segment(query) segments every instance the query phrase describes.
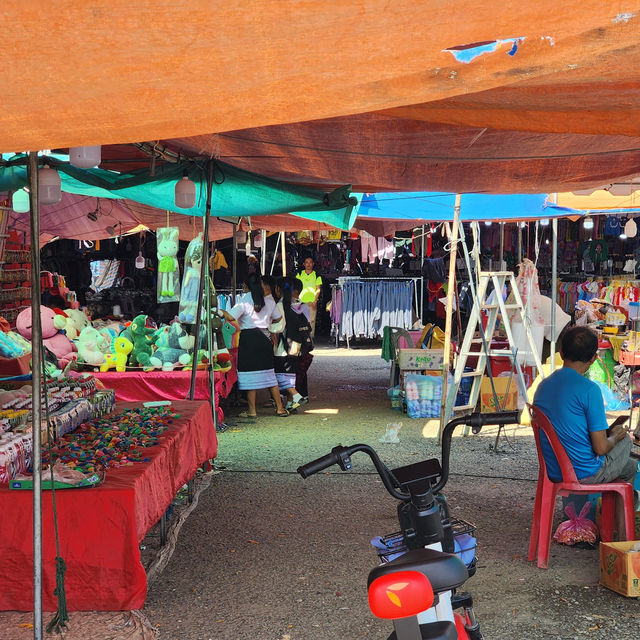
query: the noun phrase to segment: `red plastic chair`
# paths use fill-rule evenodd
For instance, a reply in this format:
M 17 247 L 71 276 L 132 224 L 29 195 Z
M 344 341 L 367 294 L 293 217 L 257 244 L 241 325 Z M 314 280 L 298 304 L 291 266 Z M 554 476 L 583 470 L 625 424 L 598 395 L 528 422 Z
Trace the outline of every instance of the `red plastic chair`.
M 528 561 L 533 561 L 537 555 L 537 567 L 548 568 L 551 535 L 557 495 L 602 493 L 601 539 L 605 542 L 612 541 L 615 518 L 615 497 L 618 493 L 623 501 L 625 516 L 625 527 L 626 539 L 633 539 L 635 534 L 634 509 L 634 494 L 632 484 L 623 481 L 600 484 L 581 484 L 577 479 L 573 466 L 552 425 L 546 415 L 539 408 L 527 404 L 531 415 L 531 425 L 534 431 L 539 463 L 539 472 L 528 556 Z M 544 432 L 550 443 L 562 473 L 562 482 L 554 482 L 548 478 L 545 462 L 540 445 L 540 431 Z

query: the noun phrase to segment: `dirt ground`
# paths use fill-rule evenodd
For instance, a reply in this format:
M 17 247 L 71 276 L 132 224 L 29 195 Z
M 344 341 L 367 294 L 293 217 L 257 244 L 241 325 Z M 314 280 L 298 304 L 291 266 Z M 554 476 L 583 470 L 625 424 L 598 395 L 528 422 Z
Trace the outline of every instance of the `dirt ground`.
M 318 640 L 388 638 L 392 625 L 374 618 L 367 606 L 366 579 L 378 560 L 369 539 L 398 530 L 394 499 L 387 494 L 367 457 L 360 453 L 353 458 L 353 471 L 341 472 L 337 467 L 303 481 L 294 471 L 299 465 L 328 452 L 335 444 L 371 443 L 390 468 L 441 455 L 433 431 L 425 428 L 425 420 L 414 420 L 391 410 L 387 396 L 389 366 L 379 358 L 379 348 L 334 349 L 317 347 L 310 375 L 310 404 L 289 419 L 276 418 L 270 409 L 260 409 L 260 419 L 252 425 L 235 422 L 230 408 L 228 431 L 219 434 L 219 452 L 215 474 L 181 529 L 173 556 L 159 578 L 150 587 L 144 614 L 164 640 Z M 479 569 L 466 585 L 474 597 L 477 615 L 487 640 L 555 638 L 636 639 L 640 617 L 637 600 L 625 598 L 598 585 L 598 551 L 552 545 L 549 570 L 540 570 L 526 560 L 538 464 L 531 430 L 512 425 L 494 452 L 495 428 L 485 428 L 479 436 L 455 437 L 452 449 L 452 474 L 446 491 L 453 514 L 477 525 Z M 398 444 L 379 443 L 388 423 L 402 421 Z M 29 638 L 32 632 L 22 629 L 7 638 Z M 113 640 L 127 637 L 116 633 L 99 635 L 93 636 Z

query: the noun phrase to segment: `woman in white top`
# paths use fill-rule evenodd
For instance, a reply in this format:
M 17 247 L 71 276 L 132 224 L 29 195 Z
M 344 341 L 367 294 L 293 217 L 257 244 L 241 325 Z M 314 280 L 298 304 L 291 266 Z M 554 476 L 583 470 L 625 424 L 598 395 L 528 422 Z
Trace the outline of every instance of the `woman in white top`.
M 238 364 L 238 389 L 247 391 L 248 410 L 239 416 L 252 420 L 257 419 L 256 406 L 256 390 L 261 389 L 269 389 L 276 406 L 276 414 L 284 418 L 290 414 L 282 405 L 274 369 L 273 344 L 269 336 L 268 328 L 270 324 L 279 320 L 280 316 L 272 297 L 265 298 L 260 277 L 258 273 L 250 273 L 243 284 L 251 296 L 246 296 L 228 311 L 221 311 L 227 320 L 237 320 L 241 329 L 239 341 Z

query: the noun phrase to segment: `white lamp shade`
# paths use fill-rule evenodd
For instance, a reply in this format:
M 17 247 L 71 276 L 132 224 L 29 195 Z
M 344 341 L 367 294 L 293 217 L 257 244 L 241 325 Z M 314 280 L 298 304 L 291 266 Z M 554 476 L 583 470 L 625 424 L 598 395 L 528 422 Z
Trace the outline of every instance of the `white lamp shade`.
M 69 160 L 72 165 L 79 168 L 93 168 L 98 166 L 101 161 L 101 145 L 96 146 L 86 146 L 69 148 Z
M 14 193 L 12 197 L 12 207 L 15 212 L 20 213 L 26 213 L 30 211 L 30 205 L 29 194 L 24 189 L 20 189 Z
M 583 228 L 586 229 L 593 229 L 594 227 L 594 223 L 593 219 L 589 216 L 585 216 L 583 223 Z
M 484 221 L 484 225 L 488 227 L 492 225 L 492 221 L 488 220 L 486 221 Z
M 196 184 L 187 177 L 189 176 L 185 176 L 175 184 L 175 203 L 177 207 L 187 209 L 194 208 L 196 201 Z
M 548 220 L 550 219 L 540 219 L 539 222 L 540 226 L 549 226 L 550 221 Z
M 38 176 L 39 200 L 40 204 L 46 205 L 50 205 L 59 203 L 61 199 L 61 181 L 58 172 L 47 165 L 39 169 Z
M 634 238 L 637 234 L 637 225 L 631 217 L 626 223 L 624 229 L 624 234 L 629 238 Z

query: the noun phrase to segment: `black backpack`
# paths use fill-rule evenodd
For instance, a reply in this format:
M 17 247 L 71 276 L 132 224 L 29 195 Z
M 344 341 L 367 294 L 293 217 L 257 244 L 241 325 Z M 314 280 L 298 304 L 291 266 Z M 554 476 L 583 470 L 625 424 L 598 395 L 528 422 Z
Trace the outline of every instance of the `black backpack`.
M 285 343 L 287 352 L 291 351 L 292 342 L 300 343 L 300 353 L 307 353 L 313 350 L 314 346 L 311 336 L 311 326 L 305 315 L 301 312 L 299 313 L 290 308 L 285 311 L 286 326 L 284 331 Z

